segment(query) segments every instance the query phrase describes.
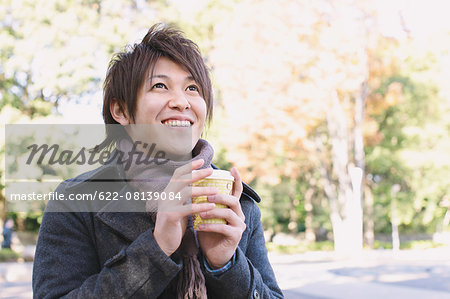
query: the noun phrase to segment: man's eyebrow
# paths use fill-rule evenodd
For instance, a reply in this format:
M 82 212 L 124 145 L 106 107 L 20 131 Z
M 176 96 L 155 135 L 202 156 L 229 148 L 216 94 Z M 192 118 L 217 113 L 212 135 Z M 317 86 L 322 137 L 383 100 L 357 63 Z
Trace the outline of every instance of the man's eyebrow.
M 170 77 L 166 75 L 162 74 L 155 74 L 157 75 L 153 75 L 147 78 L 149 79 L 146 80 L 150 81 L 154 78 L 157 78 L 170 79 Z M 185 78 L 185 81 L 195 81 L 194 77 L 190 75 Z
M 170 78 L 166 75 L 162 74 L 155 74 L 157 75 L 153 75 L 149 76 L 146 80 L 146 83 L 144 84 L 151 84 L 151 83 L 154 78 L 159 78 L 168 79 Z
M 148 78 L 150 80 L 153 78 L 163 78 L 167 79 L 170 78 L 166 75 L 162 74 L 155 74 L 157 75 L 153 75 Z

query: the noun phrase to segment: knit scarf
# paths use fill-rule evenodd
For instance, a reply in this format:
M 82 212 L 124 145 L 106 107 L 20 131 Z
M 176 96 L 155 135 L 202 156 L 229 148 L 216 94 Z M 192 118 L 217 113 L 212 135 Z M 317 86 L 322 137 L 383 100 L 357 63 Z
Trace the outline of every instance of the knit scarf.
M 206 168 L 210 167 L 214 153 L 213 149 L 209 143 L 202 139 L 200 139 L 192 151 L 192 158 L 186 161 L 165 160 L 163 165 L 158 165 L 154 163 L 131 163 L 130 167 L 125 168 L 125 176 L 129 183 L 131 185 L 138 190 L 146 192 L 150 191 L 159 193 L 163 191 L 169 182 L 175 170 L 180 167 L 195 160 L 203 159 L 204 163 L 201 168 Z M 207 298 L 205 281 L 198 258 L 199 251 L 195 232 L 193 228 L 192 216 L 189 216 L 187 227 L 180 246 L 177 250 L 183 261 L 183 267 L 176 277 L 176 290 L 178 299 L 192 299 L 196 298 L 205 299 Z M 117 149 L 122 152 L 125 160 L 131 158 L 135 159 L 136 156 L 129 157 L 127 154 L 131 151 L 133 145 L 129 139 L 122 139 L 117 145 Z M 151 216 L 155 223 L 157 214 L 157 204 L 153 201 L 146 201 L 146 210 Z

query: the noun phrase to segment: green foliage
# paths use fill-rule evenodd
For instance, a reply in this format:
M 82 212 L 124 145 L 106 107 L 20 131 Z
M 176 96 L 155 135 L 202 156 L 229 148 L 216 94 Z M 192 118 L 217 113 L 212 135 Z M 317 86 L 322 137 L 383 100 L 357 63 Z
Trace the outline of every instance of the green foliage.
M 20 256 L 18 253 L 10 249 L 8 249 L 2 248 L 4 249 L 0 249 L 0 262 L 15 262 Z
M 24 226 L 26 231 L 34 232 L 38 232 L 42 221 L 43 212 L 28 212 L 25 217 L 24 222 Z
M 221 169 L 228 170 L 232 168 L 232 165 L 226 159 L 226 151 L 224 148 L 220 148 L 218 152 L 215 153 L 214 158 L 213 164 L 219 168 Z
M 266 244 L 268 251 L 281 254 L 289 254 L 304 253 L 310 251 L 331 251 L 335 248 L 333 242 L 329 241 L 321 241 L 317 242 L 303 242 L 296 245 L 278 245 L 271 242 L 267 242 Z
M 137 31 L 148 29 L 151 24 L 157 22 L 156 13 L 150 4 L 142 2 L 138 10 L 135 1 L 121 0 L 88 1 L 50 0 L 46 1 L 2 1 L 0 17 L 0 37 L 2 41 L 0 55 L 0 90 L 2 95 L 0 109 L 7 105 L 20 109 L 29 116 L 50 114 L 50 110 L 65 101 L 77 101 L 81 98 L 93 97 L 93 94 L 99 91 L 112 53 L 123 49 L 123 46 L 134 41 L 134 36 Z M 42 101 L 53 105 L 42 105 Z
M 417 250 L 435 248 L 446 246 L 443 244 L 437 243 L 430 240 L 418 240 L 414 241 L 400 242 L 400 249 L 403 250 Z M 385 242 L 377 240 L 375 240 L 374 243 L 374 249 L 392 249 L 392 243 L 390 242 Z
M 288 197 L 293 194 L 292 189 L 296 187 L 295 183 L 292 184 L 287 181 L 282 181 L 279 185 L 273 186 L 264 185 L 256 187 L 257 191 L 264 190 L 261 194 L 269 194 L 264 196 L 261 205 L 262 212 L 265 217 L 263 219 L 263 224 L 266 229 L 270 228 L 275 232 L 289 232 L 288 226 L 290 221 L 290 212 L 292 208 L 291 200 L 298 200 L 299 193 L 295 193 L 294 198 Z M 296 232 L 301 232 L 301 225 L 299 225 L 299 230 Z
M 7 213 L 7 218 L 12 218 L 15 224 L 15 225 L 14 229 L 17 230 L 33 232 L 38 232 L 41 224 L 43 214 L 44 213 L 40 211 L 24 212 L 21 212 L 11 211 Z
M 390 219 L 390 204 L 392 196 L 396 197 L 401 224 L 400 233 L 414 232 L 430 232 L 434 231 L 445 211 L 439 207 L 439 202 L 446 195 L 449 185 L 445 178 L 434 175 L 436 173 L 442 173 L 449 169 L 449 165 L 438 163 L 434 164 L 432 159 L 428 160 L 422 158 L 425 152 L 432 150 L 429 145 L 435 146 L 437 138 L 433 138 L 434 133 L 428 129 L 430 123 L 442 122 L 439 106 L 438 88 L 430 82 L 422 82 L 418 73 L 410 74 L 396 74 L 384 79 L 378 89 L 373 92 L 386 97 L 392 84 L 401 84 L 401 95 L 397 103 L 389 107 L 379 114 L 370 116 L 377 120 L 379 134 L 383 137 L 381 141 L 373 146 L 366 146 L 366 160 L 370 183 L 376 200 L 375 207 L 376 231 L 385 233 L 389 231 Z M 397 183 L 400 187 L 400 192 L 393 194 L 391 187 Z M 426 191 L 423 181 L 434 186 Z M 427 67 L 415 68 L 416 71 L 425 71 Z M 444 136 L 449 134 L 442 132 Z

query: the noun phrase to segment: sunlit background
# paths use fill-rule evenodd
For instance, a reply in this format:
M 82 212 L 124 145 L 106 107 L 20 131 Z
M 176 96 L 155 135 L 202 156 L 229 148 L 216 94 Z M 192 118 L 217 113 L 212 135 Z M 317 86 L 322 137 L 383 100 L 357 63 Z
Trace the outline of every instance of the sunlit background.
M 246 181 L 261 194 L 262 218 L 269 250 L 276 252 L 301 252 L 311 250 L 359 251 L 363 248 L 389 248 L 400 249 L 443 246 L 448 240 L 450 216 L 450 52 L 449 2 L 445 0 L 373 0 L 369 1 L 331 0 L 290 1 L 286 0 L 247 1 L 227 0 L 166 1 L 122 0 L 46 0 L 38 1 L 0 0 L 0 124 L 29 123 L 101 123 L 102 86 L 109 60 L 115 52 L 123 50 L 125 45 L 139 42 L 151 25 L 157 22 L 175 24 L 199 45 L 213 77 L 215 104 L 213 123 L 204 136 L 216 148 L 215 163 L 226 170 L 235 165 Z M 5 213 L 4 184 L 1 184 L 0 218 L 13 217 L 16 232 L 38 232 L 41 217 L 39 213 Z M 0 145 L 4 160 L 4 138 Z

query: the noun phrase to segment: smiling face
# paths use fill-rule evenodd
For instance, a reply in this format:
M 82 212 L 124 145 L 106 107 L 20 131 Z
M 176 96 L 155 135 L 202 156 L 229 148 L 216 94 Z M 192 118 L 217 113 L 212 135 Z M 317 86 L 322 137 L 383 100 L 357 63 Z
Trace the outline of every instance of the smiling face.
M 116 101 L 111 104 L 111 113 L 116 121 L 123 125 L 135 124 L 140 125 L 155 125 L 150 127 L 157 128 L 161 131 L 159 135 L 163 134 L 166 141 L 172 143 L 174 139 L 181 138 L 186 144 L 186 138 L 190 136 L 190 152 L 199 140 L 205 124 L 207 107 L 205 101 L 201 95 L 200 87 L 194 80 L 190 73 L 182 67 L 166 57 L 161 57 L 156 62 L 153 69 L 153 73 L 149 73 L 137 95 L 136 111 L 133 118 L 129 117 L 130 113 L 123 113 Z

